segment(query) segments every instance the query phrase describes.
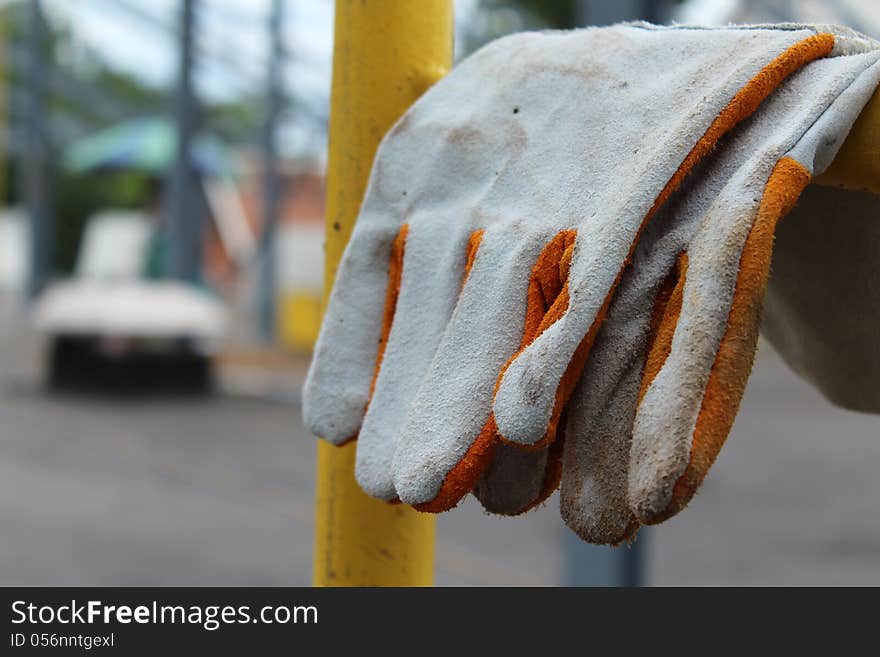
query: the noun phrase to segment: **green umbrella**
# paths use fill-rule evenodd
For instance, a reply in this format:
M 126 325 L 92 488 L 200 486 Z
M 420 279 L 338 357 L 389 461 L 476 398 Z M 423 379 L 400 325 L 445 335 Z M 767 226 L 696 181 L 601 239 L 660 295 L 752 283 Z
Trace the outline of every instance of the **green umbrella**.
M 99 169 L 136 169 L 163 175 L 173 164 L 177 155 L 177 135 L 175 127 L 167 118 L 152 117 L 128 120 L 97 132 L 76 141 L 65 150 L 63 163 L 66 168 L 75 173 Z M 218 176 L 227 174 L 227 158 L 224 146 L 215 138 L 202 135 L 193 140 L 193 165 L 203 174 Z

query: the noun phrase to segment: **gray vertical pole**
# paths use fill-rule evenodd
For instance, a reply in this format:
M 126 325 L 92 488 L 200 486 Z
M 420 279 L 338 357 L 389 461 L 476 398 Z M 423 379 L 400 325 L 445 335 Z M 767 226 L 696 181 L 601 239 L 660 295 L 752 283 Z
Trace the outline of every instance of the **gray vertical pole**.
M 283 0 L 272 0 L 268 26 L 271 51 L 269 55 L 266 106 L 266 118 L 263 137 L 264 159 L 264 183 L 260 248 L 259 318 L 261 337 L 267 341 L 274 340 L 276 331 L 277 295 L 276 266 L 276 236 L 281 204 L 281 183 L 278 167 L 277 136 L 279 117 L 282 107 L 282 82 L 281 77 L 283 57 Z
M 176 161 L 171 173 L 170 186 L 170 205 L 167 250 L 167 271 L 174 278 L 194 282 L 198 280 L 200 273 L 201 257 L 202 207 L 196 197 L 196 181 L 191 152 L 196 110 L 196 102 L 193 90 L 193 53 L 197 0 L 181 0 L 179 36 L 179 70 L 174 105 L 177 141 Z
M 24 193 L 30 217 L 30 254 L 29 273 L 26 292 L 29 299 L 35 298 L 47 282 L 51 271 L 52 228 L 50 216 L 47 129 L 44 109 L 46 70 L 45 54 L 47 46 L 44 19 L 40 0 L 30 0 L 28 7 L 28 76 L 26 100 L 27 144 L 24 161 L 25 175 Z
M 564 566 L 563 583 L 567 586 L 598 587 L 634 587 L 644 585 L 645 580 L 644 565 L 644 557 L 646 553 L 646 542 L 649 538 L 649 529 L 642 527 L 636 541 L 630 546 L 609 547 L 592 545 L 584 542 L 571 531 L 565 531 L 565 545 L 566 557 Z

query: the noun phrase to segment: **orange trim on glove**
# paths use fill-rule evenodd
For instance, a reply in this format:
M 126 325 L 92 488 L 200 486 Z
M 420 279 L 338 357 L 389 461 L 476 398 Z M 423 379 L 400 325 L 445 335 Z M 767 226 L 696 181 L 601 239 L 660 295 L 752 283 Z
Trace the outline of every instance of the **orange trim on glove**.
M 383 314 L 383 320 L 374 374 L 370 387 L 369 398 L 372 399 L 376 383 L 383 360 L 385 351 L 392 326 L 401 287 L 406 238 L 408 233 L 408 224 L 403 224 L 393 243 L 389 266 L 388 284 Z
M 683 293 L 689 260 L 687 253 L 683 252 L 679 256 L 675 268 L 663 283 L 657 297 L 652 315 L 648 352 L 644 367 L 638 399 L 640 404 L 648 389 L 665 362 L 671 350 L 672 341 L 683 303 Z
M 769 274 L 775 230 L 780 219 L 791 210 L 810 181 L 810 172 L 796 160 L 785 157 L 778 162 L 766 186 L 755 222 L 744 245 L 732 304 L 725 332 L 712 367 L 693 435 L 689 463 L 675 485 L 670 505 L 649 522 L 661 522 L 677 513 L 687 505 L 715 460 L 732 427 L 753 363 L 760 325 L 764 295 Z

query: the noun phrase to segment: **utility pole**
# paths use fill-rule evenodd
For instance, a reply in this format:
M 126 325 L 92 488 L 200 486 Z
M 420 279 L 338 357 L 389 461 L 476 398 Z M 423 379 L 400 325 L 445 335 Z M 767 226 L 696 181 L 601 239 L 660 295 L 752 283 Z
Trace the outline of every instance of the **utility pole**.
M 30 218 L 30 253 L 29 272 L 26 291 L 28 299 L 32 300 L 40 293 L 50 277 L 52 244 L 52 227 L 49 198 L 49 179 L 45 113 L 44 109 L 46 72 L 45 54 L 47 47 L 45 25 L 41 0 L 31 0 L 28 4 L 28 54 L 26 106 L 26 148 L 24 160 L 25 175 L 24 194 Z
M 262 221 L 260 243 L 260 267 L 259 316 L 261 337 L 269 343 L 275 339 L 277 312 L 276 236 L 281 206 L 281 181 L 278 169 L 278 158 L 277 137 L 279 118 L 283 104 L 282 72 L 284 56 L 283 37 L 284 0 L 272 0 L 268 24 L 270 47 L 268 66 L 266 104 L 266 118 L 264 127 L 263 146 L 264 151 Z
M 195 283 L 200 277 L 202 229 L 202 205 L 196 197 L 196 173 L 193 166 L 192 145 L 196 114 L 196 102 L 193 91 L 194 37 L 197 8 L 197 0 L 181 0 L 179 31 L 179 72 L 174 104 L 174 112 L 176 128 L 176 160 L 170 176 L 170 206 L 168 230 L 167 272 L 174 278 Z

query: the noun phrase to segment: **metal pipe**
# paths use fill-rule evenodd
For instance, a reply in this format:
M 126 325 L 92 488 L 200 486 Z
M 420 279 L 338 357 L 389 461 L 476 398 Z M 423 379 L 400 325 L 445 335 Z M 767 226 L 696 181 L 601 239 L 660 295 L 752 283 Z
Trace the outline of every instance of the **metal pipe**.
M 174 278 L 194 282 L 198 280 L 201 272 L 202 206 L 196 198 L 195 174 L 191 151 L 196 111 L 196 102 L 193 91 L 193 49 L 197 0 L 181 0 L 179 47 L 179 71 L 174 103 L 177 143 L 177 154 L 170 180 L 170 204 L 167 252 L 168 256 L 167 271 Z
M 629 546 L 610 547 L 593 545 L 584 542 L 571 531 L 565 530 L 564 544 L 565 554 L 563 580 L 564 586 L 585 587 L 633 587 L 642 586 L 645 581 L 645 570 L 646 542 L 650 540 L 650 528 L 643 527 L 640 531 L 637 540 Z
M 276 269 L 276 238 L 282 198 L 281 181 L 278 169 L 277 136 L 279 117 L 282 110 L 283 96 L 281 75 L 284 53 L 282 37 L 283 15 L 283 0 L 273 0 L 268 23 L 270 50 L 267 81 L 266 112 L 263 140 L 264 163 L 263 172 L 264 181 L 260 251 L 259 318 L 261 335 L 265 341 L 273 341 L 276 336 L 278 291 Z
M 47 62 L 45 58 L 47 43 L 41 0 L 30 0 L 28 4 L 28 76 L 26 103 L 26 149 L 24 161 L 25 175 L 24 195 L 30 217 L 30 262 L 26 292 L 28 299 L 34 299 L 42 291 L 51 274 L 52 232 L 52 220 L 50 212 L 49 179 L 44 99 Z
M 327 189 L 326 227 L 325 298 L 329 294 L 340 257 L 352 232 L 378 142 L 404 110 L 449 69 L 452 57 L 453 14 L 451 0 L 422 0 L 417 2 L 337 0 L 336 5 Z M 355 444 L 337 447 L 319 440 L 318 450 L 314 582 L 317 586 L 373 585 L 396 586 L 430 585 L 433 581 L 435 518 L 430 514 L 420 514 L 405 505 L 391 505 L 371 498 L 361 491 L 354 479 Z

